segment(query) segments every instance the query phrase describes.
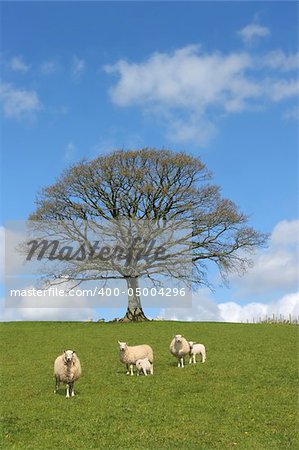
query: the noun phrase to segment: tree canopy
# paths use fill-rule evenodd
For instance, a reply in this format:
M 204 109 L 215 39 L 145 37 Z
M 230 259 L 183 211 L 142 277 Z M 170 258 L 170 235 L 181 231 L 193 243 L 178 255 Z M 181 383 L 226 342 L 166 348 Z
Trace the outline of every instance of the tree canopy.
M 127 319 L 135 319 L 144 318 L 140 297 L 136 292 L 139 278 L 165 272 L 170 276 L 181 277 L 192 283 L 199 285 L 207 283 L 207 268 L 205 262 L 212 261 L 216 264 L 223 278 L 230 272 L 235 271 L 242 274 L 251 263 L 250 254 L 266 241 L 266 236 L 248 225 L 248 217 L 240 211 L 232 201 L 221 197 L 220 188 L 211 182 L 212 176 L 200 159 L 185 153 L 178 153 L 170 150 L 145 148 L 140 150 L 127 151 L 121 150 L 97 158 L 90 161 L 82 161 L 66 170 L 53 186 L 45 187 L 38 197 L 36 210 L 29 218 L 37 224 L 59 222 L 70 239 L 87 240 L 87 235 L 78 230 L 78 222 L 87 224 L 96 223 L 99 219 L 103 223 L 113 224 L 114 232 L 128 249 L 128 234 L 125 240 L 118 224 L 134 223 L 134 237 L 140 223 L 155 224 L 155 229 L 143 226 L 143 247 L 148 245 L 153 234 L 157 237 L 162 233 L 179 223 L 187 230 L 184 235 L 167 241 L 167 248 L 174 247 L 169 259 L 154 260 L 145 267 L 137 264 L 130 251 L 130 265 L 128 265 L 128 255 L 124 256 L 121 263 L 110 265 L 100 263 L 98 259 L 91 261 L 72 261 L 72 268 L 68 273 L 69 278 L 83 281 L 87 279 L 107 279 L 117 277 L 127 279 L 128 286 L 133 287 L 134 294 L 129 297 Z M 177 251 L 178 243 L 188 248 L 192 269 L 189 274 L 182 274 L 180 268 L 187 252 Z M 64 274 L 58 272 L 54 277 L 58 278 Z

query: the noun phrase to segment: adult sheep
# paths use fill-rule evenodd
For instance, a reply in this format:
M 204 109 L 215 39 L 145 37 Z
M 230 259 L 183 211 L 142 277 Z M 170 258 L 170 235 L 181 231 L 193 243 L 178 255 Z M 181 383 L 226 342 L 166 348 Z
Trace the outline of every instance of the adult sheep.
M 74 393 L 74 382 L 80 378 L 81 374 L 81 365 L 78 357 L 75 351 L 71 350 L 65 350 L 63 354 L 57 357 L 54 363 L 54 368 L 55 386 L 54 393 L 57 393 L 61 382 L 66 383 L 66 398 L 76 395 Z
M 172 355 L 176 357 L 178 360 L 178 367 L 184 367 L 184 360 L 185 356 L 189 353 L 190 349 L 189 343 L 188 342 L 182 335 L 178 334 L 176 334 L 172 341 L 169 348 Z
M 133 346 L 128 346 L 126 342 L 122 342 L 118 341 L 119 347 L 119 358 L 122 363 L 126 364 L 127 368 L 127 375 L 129 374 L 133 375 L 134 374 L 133 370 L 133 366 L 136 365 L 136 360 L 147 358 L 153 364 L 153 351 L 150 346 L 145 344 L 141 345 Z
M 193 363 L 196 364 L 196 356 L 197 354 L 201 356 L 202 362 L 203 363 L 205 362 L 206 358 L 206 349 L 204 345 L 199 343 L 194 343 L 193 341 L 189 341 L 190 351 L 189 353 L 190 357 L 189 364 Z

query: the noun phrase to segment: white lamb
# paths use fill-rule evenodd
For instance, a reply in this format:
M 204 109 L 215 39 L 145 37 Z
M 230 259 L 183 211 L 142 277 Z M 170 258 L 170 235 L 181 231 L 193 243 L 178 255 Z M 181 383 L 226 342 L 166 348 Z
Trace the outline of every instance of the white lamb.
M 189 341 L 190 351 L 189 353 L 190 357 L 189 364 L 193 363 L 196 364 L 196 354 L 201 355 L 202 363 L 204 363 L 206 359 L 206 350 L 204 345 L 202 344 L 192 342 L 194 341 Z
M 148 373 L 152 375 L 153 375 L 153 364 L 147 359 L 149 358 L 143 358 L 145 359 L 140 359 L 136 361 L 137 376 L 141 375 L 140 374 L 141 369 L 146 377 Z
M 178 367 L 184 367 L 184 360 L 185 356 L 189 353 L 190 349 L 189 343 L 188 342 L 182 335 L 178 334 L 172 340 L 169 348 L 172 355 L 176 357 L 178 360 Z
M 120 361 L 125 364 L 126 364 L 127 368 L 127 375 L 129 374 L 133 375 L 134 374 L 133 370 L 133 366 L 136 365 L 136 361 L 142 359 L 147 358 L 151 364 L 153 361 L 153 351 L 150 346 L 145 344 L 141 345 L 133 346 L 128 346 L 126 342 L 122 342 L 118 341 L 120 353 L 119 352 Z
M 66 383 L 66 398 L 68 398 L 75 395 L 74 390 L 74 382 L 80 378 L 81 374 L 81 367 L 79 359 L 75 351 L 67 350 L 61 355 L 57 357 L 54 363 L 54 369 L 55 385 L 54 394 L 59 390 L 60 382 Z

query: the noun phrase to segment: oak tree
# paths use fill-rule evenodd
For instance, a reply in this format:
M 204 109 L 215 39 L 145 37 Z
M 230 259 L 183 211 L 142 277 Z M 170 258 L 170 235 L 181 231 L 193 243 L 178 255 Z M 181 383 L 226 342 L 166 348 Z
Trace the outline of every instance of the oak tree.
M 89 258 L 62 258 L 65 264 L 49 275 L 56 280 L 67 279 L 79 283 L 89 280 L 125 279 L 130 290 L 125 320 L 145 320 L 138 288 L 140 279 L 146 277 L 154 281 L 156 276 L 164 275 L 176 278 L 198 286 L 208 283 L 206 262 L 211 261 L 216 264 L 223 279 L 231 272 L 243 273 L 251 265 L 251 253 L 266 242 L 266 236 L 248 225 L 248 217 L 230 200 L 222 198 L 219 187 L 213 184 L 211 174 L 199 158 L 186 154 L 164 149 L 145 148 L 131 151 L 120 150 L 89 161 L 82 161 L 66 170 L 52 186 L 44 188 L 38 197 L 35 211 L 30 217 L 38 230 L 45 230 L 59 222 L 60 237 L 66 242 L 76 241 L 81 247 L 80 255 L 89 253 Z M 90 230 L 94 236 L 111 238 L 121 251 L 120 258 L 94 257 L 95 249 L 90 237 Z M 157 246 L 151 246 L 153 239 L 157 242 L 163 241 L 163 252 L 157 256 Z M 184 270 L 186 261 L 191 262 L 191 270 Z

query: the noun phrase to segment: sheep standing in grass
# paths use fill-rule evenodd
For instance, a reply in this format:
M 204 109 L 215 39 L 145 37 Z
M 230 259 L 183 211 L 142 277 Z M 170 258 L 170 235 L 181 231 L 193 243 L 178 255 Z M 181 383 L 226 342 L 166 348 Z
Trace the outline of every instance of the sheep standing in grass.
M 153 375 L 153 364 L 147 359 L 149 358 L 143 358 L 145 359 L 140 359 L 136 361 L 136 364 L 137 376 L 139 376 L 141 369 L 146 377 L 148 373 L 152 375 Z
M 61 355 L 57 357 L 54 363 L 54 368 L 55 386 L 54 393 L 58 392 L 60 382 L 66 383 L 66 398 L 76 395 L 74 393 L 74 382 L 80 378 L 81 374 L 81 367 L 79 359 L 75 351 L 67 350 Z
M 169 348 L 172 355 L 176 357 L 178 360 L 178 367 L 184 367 L 184 361 L 185 355 L 189 354 L 190 348 L 188 341 L 182 336 L 183 335 L 178 334 L 172 340 Z
M 120 361 L 125 364 L 126 364 L 127 368 L 127 375 L 129 374 L 133 375 L 134 374 L 133 370 L 133 366 L 136 365 L 136 361 L 142 359 L 147 358 L 151 364 L 153 361 L 153 351 L 150 346 L 145 344 L 141 345 L 133 346 L 128 346 L 126 342 L 122 342 L 118 341 L 120 353 L 119 352 Z
M 206 359 L 206 350 L 204 345 L 202 344 L 192 342 L 194 341 L 189 341 L 190 350 L 189 354 L 190 356 L 189 364 L 193 363 L 196 364 L 196 354 L 201 355 L 202 363 L 204 363 Z

